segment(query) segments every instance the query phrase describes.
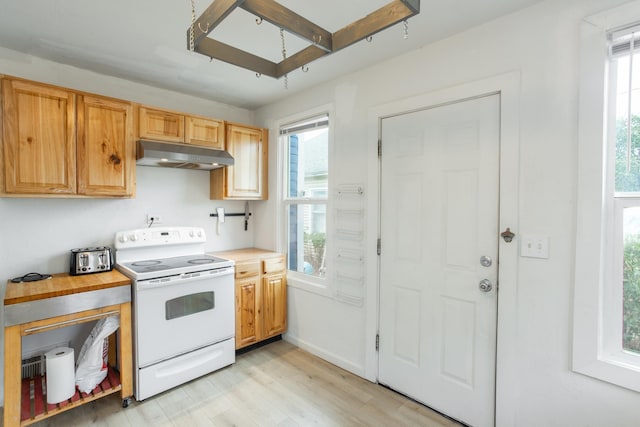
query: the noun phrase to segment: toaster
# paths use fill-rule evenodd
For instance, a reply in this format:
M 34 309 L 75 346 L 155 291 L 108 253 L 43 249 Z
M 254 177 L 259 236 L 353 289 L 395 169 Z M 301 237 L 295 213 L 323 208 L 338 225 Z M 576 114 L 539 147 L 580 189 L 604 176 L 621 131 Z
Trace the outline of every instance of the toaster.
M 113 253 L 110 247 L 102 246 L 104 247 L 99 247 L 79 248 L 71 250 L 70 267 L 70 275 L 76 275 L 87 274 L 108 271 L 112 270 L 114 265 Z

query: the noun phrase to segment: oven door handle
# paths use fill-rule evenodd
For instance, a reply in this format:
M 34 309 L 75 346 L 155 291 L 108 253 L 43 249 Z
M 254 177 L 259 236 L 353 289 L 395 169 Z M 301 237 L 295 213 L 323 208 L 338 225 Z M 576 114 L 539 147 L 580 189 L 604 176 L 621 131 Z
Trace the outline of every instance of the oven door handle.
M 207 271 L 190 273 L 184 273 L 179 275 L 155 279 L 149 279 L 135 282 L 137 290 L 147 290 L 177 285 L 190 282 L 197 281 L 206 280 L 234 274 L 234 267 L 228 267 L 219 269 Z

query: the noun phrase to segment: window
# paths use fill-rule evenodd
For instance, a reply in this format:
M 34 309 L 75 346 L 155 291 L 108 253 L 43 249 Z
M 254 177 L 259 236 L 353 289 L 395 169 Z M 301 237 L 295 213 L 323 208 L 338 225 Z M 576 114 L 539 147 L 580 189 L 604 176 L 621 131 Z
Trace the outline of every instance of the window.
M 640 25 L 629 23 L 633 16 L 640 23 L 640 1 L 634 1 L 619 7 L 585 19 L 582 30 L 578 159 L 578 186 L 574 302 L 573 369 L 578 372 L 640 392 Z
M 609 326 L 620 333 L 612 334 L 613 340 L 610 346 L 630 353 L 631 358 L 640 354 L 640 26 L 611 33 L 610 75 L 611 77 L 609 127 L 612 131 L 609 135 L 609 169 L 614 177 L 608 176 L 609 180 L 613 180 L 613 191 L 608 194 L 613 206 L 612 231 L 613 252 L 612 286 L 619 288 L 612 293 L 614 297 L 611 302 L 612 319 L 616 322 Z
M 283 149 L 284 167 L 283 204 L 286 221 L 285 230 L 285 242 L 288 259 L 288 269 L 294 283 L 296 275 L 302 275 L 306 281 L 318 284 L 322 282 L 326 276 L 327 242 L 327 216 L 329 173 L 329 114 L 321 115 L 298 121 L 280 127 L 280 144 Z

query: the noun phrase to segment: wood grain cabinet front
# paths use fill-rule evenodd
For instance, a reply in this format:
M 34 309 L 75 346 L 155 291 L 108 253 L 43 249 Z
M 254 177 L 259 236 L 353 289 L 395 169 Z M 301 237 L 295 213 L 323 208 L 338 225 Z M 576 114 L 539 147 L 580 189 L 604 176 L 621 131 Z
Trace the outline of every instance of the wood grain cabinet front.
M 236 279 L 235 288 L 236 308 L 236 349 L 258 342 L 261 337 L 261 321 L 262 313 L 260 305 L 261 296 L 260 289 L 260 279 L 258 274 L 254 276 L 242 279 Z
M 202 117 L 186 116 L 186 120 L 185 143 L 195 145 L 204 146 L 221 150 L 225 149 L 225 141 L 224 122 L 219 120 L 211 119 Z
M 2 78 L 2 149 L 3 179 L 2 192 L 8 195 L 17 195 L 119 197 L 132 197 L 135 191 L 134 176 L 135 155 L 133 141 L 133 112 L 131 103 L 72 91 L 52 86 L 16 79 Z
M 286 277 L 284 272 L 266 274 L 262 279 L 262 300 L 263 310 L 262 319 L 264 335 L 263 339 L 284 333 L 287 328 L 287 318 L 286 314 L 287 306 Z
M 268 130 L 254 127 L 228 123 L 226 127 L 226 149 L 233 157 L 235 162 L 233 166 L 216 169 L 210 172 L 210 199 L 215 200 L 229 199 L 234 200 L 264 200 L 268 199 L 267 184 L 267 178 Z
M 140 139 L 146 139 L 166 142 L 183 143 L 217 149 L 225 149 L 225 128 L 224 121 L 210 118 L 148 107 L 139 106 L 139 114 L 138 132 Z
M 287 307 L 286 266 L 285 257 L 281 254 L 274 252 L 257 249 L 241 249 L 214 254 L 235 261 L 236 335 L 236 350 L 245 347 L 286 332 L 287 328 Z
M 183 114 L 162 110 L 145 107 L 139 107 L 139 137 L 142 139 L 156 140 L 170 142 L 184 142 L 185 118 Z
M 78 105 L 78 194 L 98 196 L 122 196 L 133 195 L 134 190 L 135 172 L 133 165 L 134 154 L 133 141 L 133 111 L 131 103 L 92 96 L 80 96 Z
M 287 308 L 286 277 L 285 271 L 286 267 L 284 255 L 272 258 L 262 260 L 262 290 L 263 318 L 264 339 L 286 332 L 287 322 L 286 312 Z
M 66 90 L 19 80 L 2 79 L 2 105 L 4 172 L 4 189 L 7 193 L 18 194 L 76 194 L 76 129 L 75 112 L 76 95 Z

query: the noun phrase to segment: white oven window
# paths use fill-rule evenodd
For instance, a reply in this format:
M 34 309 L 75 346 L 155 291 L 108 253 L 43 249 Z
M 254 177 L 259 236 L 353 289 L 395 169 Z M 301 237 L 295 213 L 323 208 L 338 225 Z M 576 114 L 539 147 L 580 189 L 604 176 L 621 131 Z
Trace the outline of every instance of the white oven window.
M 182 296 L 169 300 L 165 302 L 165 320 L 171 320 L 214 309 L 215 305 L 215 295 L 213 291 L 206 292 L 201 292 Z

